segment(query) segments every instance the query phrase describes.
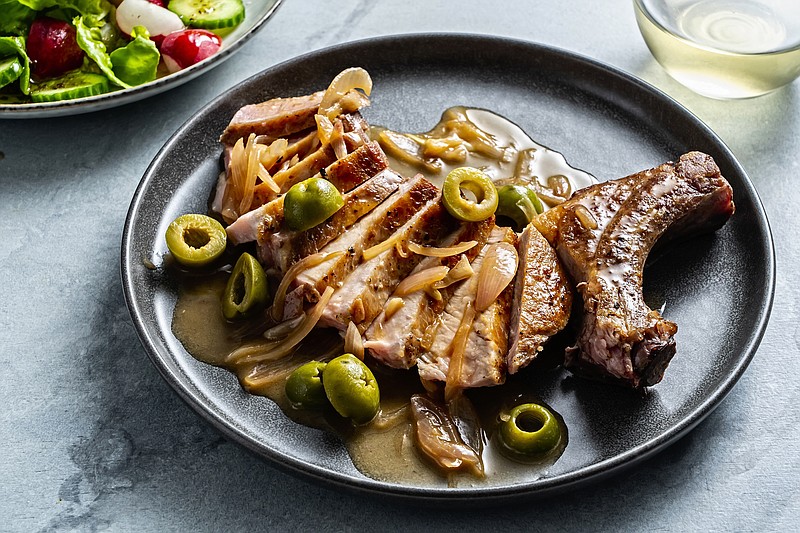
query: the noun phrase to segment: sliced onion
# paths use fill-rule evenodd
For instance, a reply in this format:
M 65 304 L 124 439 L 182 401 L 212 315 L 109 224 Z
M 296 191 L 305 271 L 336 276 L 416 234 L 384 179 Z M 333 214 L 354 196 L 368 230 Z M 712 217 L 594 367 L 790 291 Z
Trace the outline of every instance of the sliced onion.
M 467 279 L 473 275 L 474 271 L 466 256 L 462 256 L 458 262 L 441 281 L 437 282 L 432 285 L 432 289 L 442 289 L 462 280 Z
M 344 352 L 355 355 L 359 359 L 363 361 L 364 357 L 364 347 L 363 340 L 356 324 L 351 321 L 348 325 L 344 339 Z
M 455 333 L 451 346 L 451 352 L 445 384 L 445 401 L 451 401 L 461 389 L 461 375 L 463 363 L 463 358 L 471 329 L 476 315 L 476 311 L 471 302 L 468 302 L 465 309 L 462 319 Z
M 280 323 L 267 330 L 263 333 L 263 337 L 268 340 L 281 340 L 287 337 L 302 321 L 304 317 L 303 315 L 297 317 Z
M 384 241 L 365 250 L 362 255 L 364 261 L 368 261 L 393 247 L 401 237 L 400 233 L 398 231 Z
M 575 207 L 574 212 L 579 221 L 584 228 L 590 230 L 594 230 L 598 228 L 598 225 L 597 221 L 589 209 L 583 205 L 579 204 Z
M 316 266 L 328 260 L 342 256 L 345 252 L 342 250 L 334 252 L 312 254 L 302 259 L 293 265 L 289 269 L 283 277 L 276 292 L 271 312 L 272 318 L 277 321 L 283 318 L 284 307 L 287 289 L 292 282 L 296 279 L 299 274 L 308 269 Z
M 367 96 L 371 93 L 372 85 L 372 81 L 367 71 L 359 67 L 352 67 L 341 72 L 334 78 L 324 94 L 319 109 L 319 113 L 323 114 L 332 119 L 339 115 L 341 111 L 341 107 L 337 105 L 342 98 L 349 92 L 354 89 L 361 89 Z
M 333 133 L 334 129 L 333 123 L 331 121 L 325 114 L 316 114 L 315 119 L 317 127 L 317 134 L 320 141 L 323 145 L 330 143 L 330 139 Z
M 301 323 L 286 338 L 281 341 L 256 342 L 242 347 L 234 351 L 226 357 L 226 362 L 236 364 L 249 364 L 275 360 L 282 358 L 291 353 L 292 349 L 304 339 L 316 325 L 321 317 L 324 310 L 334 293 L 334 289 L 329 286 L 325 290 L 317 303 L 306 315 Z
M 449 268 L 445 266 L 438 266 L 421 270 L 405 278 L 397 287 L 394 294 L 399 297 L 407 295 L 417 291 L 422 290 L 441 280 L 447 275 Z
M 274 141 L 265 148 L 262 148 L 259 155 L 261 165 L 263 165 L 265 169 L 269 169 L 286 154 L 289 148 L 288 140 L 284 138 L 281 138 Z
M 492 304 L 515 277 L 518 265 L 518 253 L 514 246 L 506 242 L 500 242 L 489 246 L 482 263 L 478 277 L 475 307 L 478 312 L 483 312 Z
M 388 320 L 398 311 L 404 307 L 405 302 L 402 298 L 396 297 L 392 297 L 388 302 L 384 310 L 384 320 Z
M 334 125 L 334 129 L 330 139 L 331 146 L 337 159 L 342 159 L 347 156 L 347 151 L 344 139 L 344 135 L 343 126 L 341 120 L 337 120 Z
M 412 242 L 408 242 L 408 249 L 416 254 L 431 257 L 448 257 L 463 253 L 469 250 L 478 244 L 478 242 L 473 240 L 474 241 L 466 241 L 457 245 L 446 247 L 435 247 L 425 246 Z

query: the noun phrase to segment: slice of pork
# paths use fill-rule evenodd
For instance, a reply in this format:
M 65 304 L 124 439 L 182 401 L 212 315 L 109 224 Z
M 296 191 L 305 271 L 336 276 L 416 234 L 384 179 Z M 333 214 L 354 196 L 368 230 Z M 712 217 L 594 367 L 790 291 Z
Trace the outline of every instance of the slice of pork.
M 519 261 L 517 275 L 514 285 L 514 293 L 509 332 L 510 347 L 507 358 L 507 366 L 509 374 L 513 374 L 531 362 L 542 349 L 543 344 L 551 337 L 566 327 L 570 316 L 573 295 L 569 280 L 555 252 L 548 242 L 534 226 L 530 225 L 520 235 L 518 249 Z
M 388 160 L 377 143 L 370 143 L 360 147 L 345 157 L 334 162 L 324 170 L 325 176 L 340 192 L 345 193 L 364 182 L 388 167 Z M 227 228 L 228 235 L 235 245 L 256 240 L 262 241 L 274 232 L 278 231 L 283 220 L 283 196 L 272 200 L 240 217 Z
M 347 231 L 322 249 L 321 252 L 345 251 L 344 255 L 311 268 L 298 275 L 295 285 L 301 287 L 301 292 L 306 300 L 315 302 L 328 286 L 338 288 L 349 274 L 362 262 L 362 254 L 364 250 L 385 240 L 404 224 L 427 203 L 438 195 L 438 189 L 420 175 L 404 182 L 398 190 L 376 208 L 362 218 Z
M 421 290 L 402 296 L 391 295 L 390 301 L 396 297 L 402 301 L 402 306 L 387 318 L 387 304 L 365 333 L 365 346 L 374 358 L 391 367 L 406 369 L 415 365 L 419 355 L 431 348 L 426 343 L 426 332 L 433 328 L 437 318 L 446 306 L 457 287 L 457 283 L 440 290 L 441 300 L 434 299 L 426 292 Z M 453 267 L 466 255 L 467 261 L 472 262 L 486 242 L 489 234 L 494 225 L 494 217 L 482 221 L 465 223 L 462 227 L 440 243 L 443 248 L 468 241 L 477 241 L 477 245 L 462 254 L 443 258 L 425 257 L 410 274 L 439 266 Z
M 659 383 L 676 349 L 674 337 L 678 326 L 645 305 L 642 293 L 643 268 L 650 250 L 662 235 L 672 237 L 716 230 L 734 213 L 732 189 L 711 157 L 696 151 L 680 156 L 678 163 L 670 163 L 622 179 L 593 186 L 576 194 L 571 200 L 535 219 L 534 223 L 553 245 L 573 278 L 583 299 L 583 322 L 577 345 L 567 351 L 565 365 L 575 373 L 612 380 L 635 389 Z
M 270 265 L 280 272 L 285 273 L 290 266 L 303 258 L 319 251 L 379 205 L 398 189 L 405 178 L 392 171 L 385 171 L 366 181 L 345 195 L 343 207 L 322 223 L 306 231 L 292 231 L 286 228 L 270 233 L 262 232 L 259 242 L 258 254 L 264 264 Z
M 492 386 L 504 383 L 506 371 L 506 358 L 508 350 L 508 330 L 513 294 L 513 284 L 509 284 L 496 300 L 485 311 L 477 313 L 469 331 L 461 366 L 460 375 L 456 377 L 455 383 L 458 388 L 467 388 Z M 492 243 L 507 242 L 516 246 L 517 236 L 510 228 L 495 227 L 490 236 L 487 244 L 472 263 L 475 275 L 464 281 L 456 290 L 441 316 L 435 338 L 429 351 L 420 356 L 417 363 L 419 374 L 422 379 L 434 381 L 447 381 L 453 344 L 458 329 L 466 312 L 467 306 L 474 306 L 477 290 L 479 275 L 486 253 Z
M 425 245 L 432 245 L 458 227 L 458 221 L 450 215 L 438 197 L 425 206 L 394 234 L 395 246 L 381 253 L 358 267 L 335 293 L 322 314 L 321 323 L 327 326 L 345 330 L 350 322 L 354 322 L 362 334 L 381 311 L 391 294 L 397 286 L 415 267 L 422 260 L 422 256 L 409 252 L 400 252 L 406 250 L 409 242 Z
M 288 98 L 278 98 L 255 104 L 246 105 L 237 111 L 222 135 L 220 141 L 225 144 L 233 145 L 239 138 L 247 137 L 252 133 L 273 138 L 285 137 L 294 133 L 316 126 L 314 116 L 318 111 L 324 92 L 324 90 L 310 95 Z

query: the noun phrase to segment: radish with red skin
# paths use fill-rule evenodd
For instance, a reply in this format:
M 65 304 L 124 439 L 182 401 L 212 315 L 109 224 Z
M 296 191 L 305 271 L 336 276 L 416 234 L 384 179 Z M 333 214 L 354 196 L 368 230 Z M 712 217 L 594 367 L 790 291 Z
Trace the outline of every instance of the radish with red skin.
M 167 9 L 147 0 L 124 0 L 116 9 L 116 21 L 120 31 L 129 37 L 135 26 L 144 26 L 150 34 L 150 38 L 158 45 L 166 35 L 186 28 L 179 17 Z
M 84 52 L 79 46 L 76 39 L 76 30 L 69 23 L 47 17 L 42 17 L 33 21 L 29 32 L 26 49 L 31 62 L 31 69 L 34 76 L 41 79 L 58 77 L 72 70 L 79 68 L 83 64 Z
M 149 2 L 160 7 L 165 8 L 167 7 L 167 2 L 163 0 L 146 0 Z
M 164 39 L 161 45 L 162 58 L 170 72 L 175 72 L 195 64 L 215 54 L 221 47 L 222 43 L 220 38 L 210 31 L 198 29 L 188 29 L 169 34 Z

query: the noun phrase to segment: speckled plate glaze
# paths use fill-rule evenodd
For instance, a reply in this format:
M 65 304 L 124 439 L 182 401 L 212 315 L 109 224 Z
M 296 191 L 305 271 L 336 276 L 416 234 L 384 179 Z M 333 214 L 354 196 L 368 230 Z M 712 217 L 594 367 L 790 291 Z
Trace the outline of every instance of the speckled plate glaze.
M 162 375 L 189 405 L 224 434 L 281 467 L 336 486 L 426 502 L 490 502 L 562 491 L 635 465 L 686 434 L 718 405 L 747 367 L 761 339 L 770 311 L 774 286 L 774 253 L 768 222 L 754 187 L 731 152 L 707 126 L 676 102 L 639 79 L 588 58 L 533 43 L 480 36 L 434 34 L 388 37 L 346 44 L 305 55 L 262 72 L 212 102 L 179 129 L 153 161 L 135 193 L 125 225 L 122 247 L 122 270 L 126 300 L 143 345 Z M 168 270 L 145 268 L 147 259 L 159 265 L 166 248 L 163 236 L 168 223 L 183 212 L 206 212 L 208 196 L 220 170 L 218 137 L 239 106 L 275 97 L 306 94 L 324 88 L 336 73 L 352 65 L 364 66 L 374 78 L 372 105 L 365 113 L 370 122 L 405 131 L 425 131 L 437 122 L 443 110 L 455 104 L 488 108 L 514 121 L 539 142 L 563 152 L 570 163 L 606 180 L 649 168 L 694 149 L 711 153 L 734 188 L 737 212 L 721 231 L 672 247 L 646 270 L 645 292 L 652 306 L 666 302 L 666 316 L 678 323 L 678 352 L 661 383 L 643 395 L 612 386 L 576 379 L 561 370 L 525 375 L 532 388 L 563 416 L 571 439 L 563 456 L 539 478 L 522 466 L 517 473 L 458 488 L 410 486 L 373 480 L 357 472 L 338 438 L 291 422 L 270 400 L 244 393 L 231 373 L 195 361 L 171 333 L 171 319 L 176 297 L 175 280 Z
M 246 11 L 245 20 L 223 38 L 223 46 L 218 53 L 198 63 L 180 71 L 136 87 L 111 92 L 95 96 L 58 102 L 13 104 L 0 104 L 0 118 L 43 118 L 79 114 L 97 111 L 129 103 L 153 96 L 180 85 L 219 65 L 233 54 L 250 38 L 254 35 L 275 12 L 283 0 L 244 0 Z

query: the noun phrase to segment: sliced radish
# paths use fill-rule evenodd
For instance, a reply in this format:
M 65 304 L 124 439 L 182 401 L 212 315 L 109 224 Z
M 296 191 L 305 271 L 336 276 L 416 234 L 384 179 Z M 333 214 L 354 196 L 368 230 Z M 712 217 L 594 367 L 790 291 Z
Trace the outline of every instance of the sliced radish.
M 221 39 L 210 31 L 198 29 L 188 29 L 169 34 L 163 40 L 161 47 L 162 58 L 170 72 L 176 72 L 199 62 L 215 54 L 221 47 Z
M 184 24 L 176 14 L 147 0 L 125 0 L 117 7 L 116 17 L 117 24 L 121 31 L 129 36 L 135 26 L 144 26 L 150 34 L 150 38 L 157 44 L 168 34 L 184 29 Z

